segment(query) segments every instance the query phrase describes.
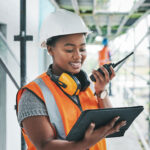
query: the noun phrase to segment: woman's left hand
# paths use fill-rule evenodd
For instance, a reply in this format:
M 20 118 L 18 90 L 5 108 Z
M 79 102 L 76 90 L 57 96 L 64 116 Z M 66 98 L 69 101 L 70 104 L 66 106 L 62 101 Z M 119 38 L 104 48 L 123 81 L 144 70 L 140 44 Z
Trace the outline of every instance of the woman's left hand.
M 109 76 L 109 72 L 106 70 L 107 69 L 102 66 L 99 68 L 104 72 L 105 76 L 105 77 L 98 71 L 97 70 L 93 70 L 92 74 L 93 74 L 96 80 L 95 84 L 94 88 L 95 86 L 95 90 L 96 94 L 98 94 L 102 92 L 105 88 L 107 84 L 108 84 L 110 80 L 112 80 L 113 77 L 114 79 L 115 73 L 111 65 L 110 68 L 110 69 L 112 73 L 110 78 Z

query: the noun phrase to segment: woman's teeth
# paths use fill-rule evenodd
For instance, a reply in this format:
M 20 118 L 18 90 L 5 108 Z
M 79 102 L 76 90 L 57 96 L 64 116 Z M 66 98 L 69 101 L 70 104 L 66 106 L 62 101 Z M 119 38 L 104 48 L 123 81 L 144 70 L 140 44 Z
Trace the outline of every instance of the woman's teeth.
M 72 67 L 79 68 L 81 65 L 81 63 L 71 63 Z

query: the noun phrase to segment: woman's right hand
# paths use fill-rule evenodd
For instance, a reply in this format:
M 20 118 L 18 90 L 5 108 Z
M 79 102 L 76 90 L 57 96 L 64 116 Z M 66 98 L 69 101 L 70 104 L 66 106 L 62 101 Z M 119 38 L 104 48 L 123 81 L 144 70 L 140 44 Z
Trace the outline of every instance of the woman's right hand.
M 116 132 L 119 132 L 120 128 L 126 125 L 126 121 L 122 121 L 118 123 L 115 126 L 116 121 L 121 117 L 117 116 L 119 117 L 116 117 L 109 122 L 111 123 L 106 124 L 106 125 L 99 128 L 95 130 L 94 131 L 95 125 L 94 123 L 91 123 L 85 134 L 84 138 L 82 142 L 83 142 L 86 148 L 87 149 L 88 149 L 92 146 L 94 145 L 101 140 L 107 136 Z

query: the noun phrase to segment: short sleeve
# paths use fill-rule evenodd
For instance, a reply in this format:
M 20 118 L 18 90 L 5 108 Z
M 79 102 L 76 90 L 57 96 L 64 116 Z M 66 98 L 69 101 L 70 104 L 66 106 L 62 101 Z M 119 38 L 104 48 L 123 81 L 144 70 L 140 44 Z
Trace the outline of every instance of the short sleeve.
M 27 91 L 23 91 L 25 92 L 23 93 L 19 102 L 18 109 L 18 121 L 21 127 L 23 125 L 21 124 L 24 119 L 28 117 L 35 116 L 48 116 L 48 114 L 45 103 L 39 98 L 30 91 L 29 90 L 25 90 Z

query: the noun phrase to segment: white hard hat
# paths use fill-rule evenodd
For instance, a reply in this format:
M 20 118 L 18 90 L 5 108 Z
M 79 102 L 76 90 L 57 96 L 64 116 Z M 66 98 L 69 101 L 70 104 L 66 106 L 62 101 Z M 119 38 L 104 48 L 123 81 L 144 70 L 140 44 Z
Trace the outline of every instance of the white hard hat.
M 44 46 L 45 48 L 47 39 L 55 36 L 64 35 L 80 33 L 90 33 L 89 29 L 87 28 L 85 24 L 81 18 L 81 17 L 76 14 L 66 10 L 62 9 L 59 9 L 49 15 L 46 19 L 42 25 L 40 32 L 40 43 L 43 48 Z

